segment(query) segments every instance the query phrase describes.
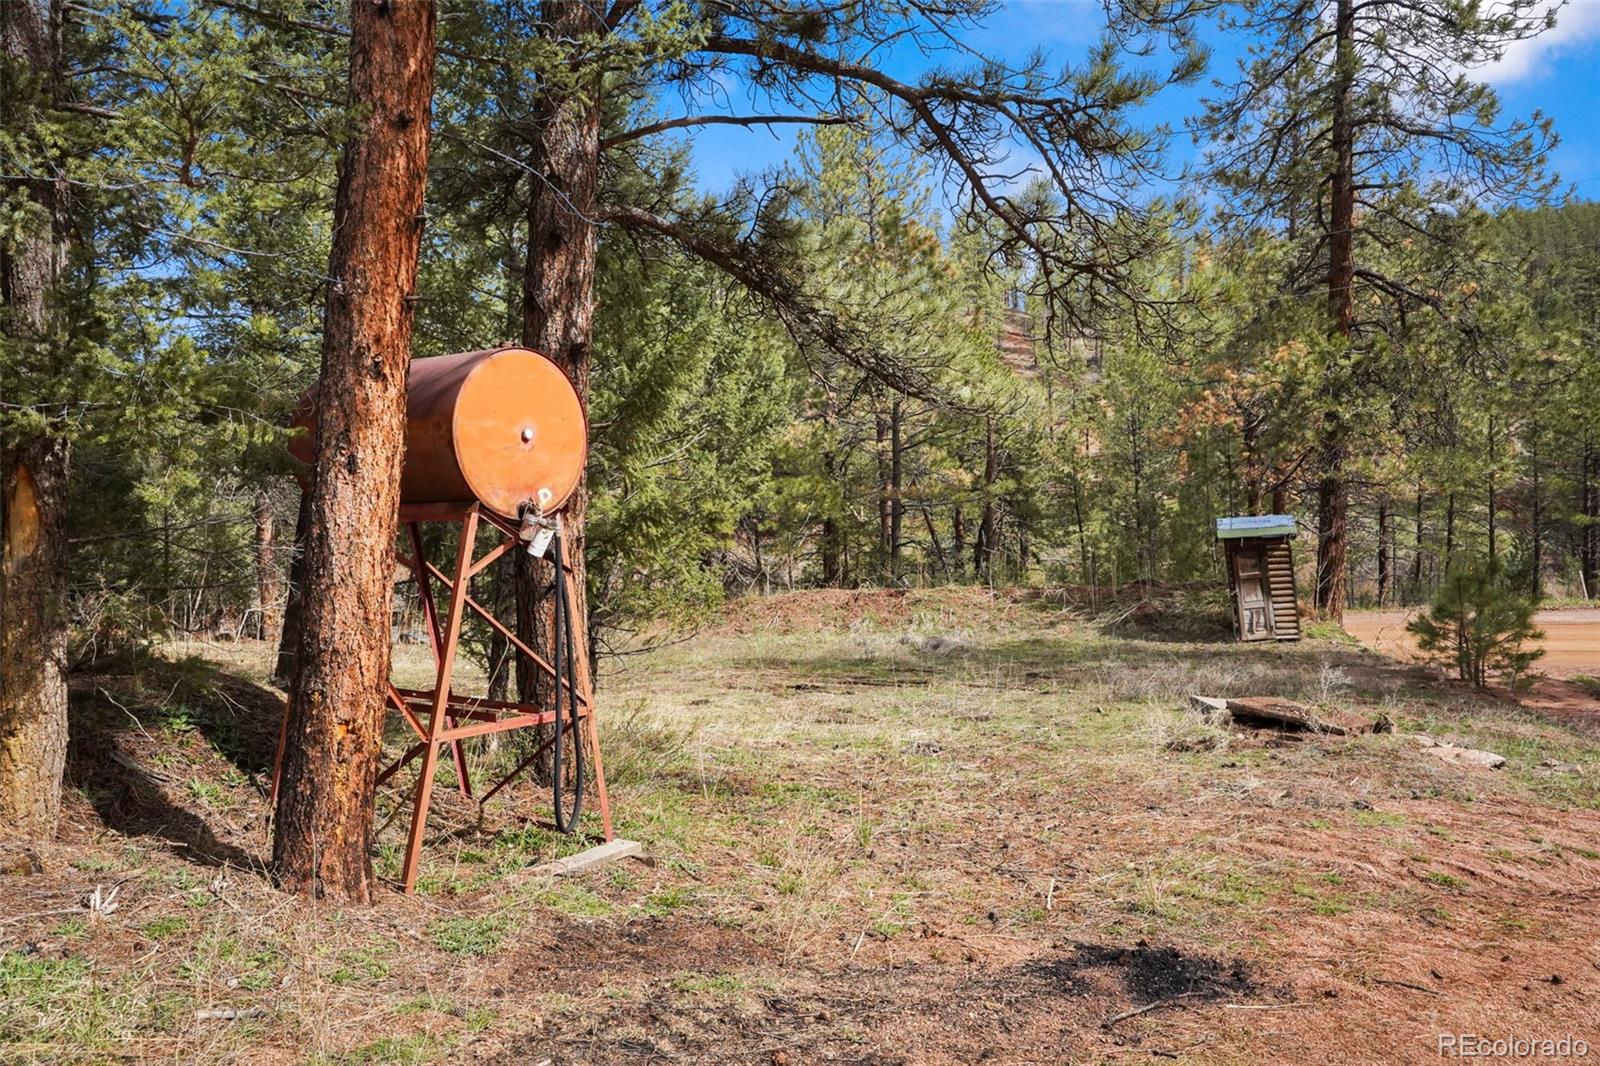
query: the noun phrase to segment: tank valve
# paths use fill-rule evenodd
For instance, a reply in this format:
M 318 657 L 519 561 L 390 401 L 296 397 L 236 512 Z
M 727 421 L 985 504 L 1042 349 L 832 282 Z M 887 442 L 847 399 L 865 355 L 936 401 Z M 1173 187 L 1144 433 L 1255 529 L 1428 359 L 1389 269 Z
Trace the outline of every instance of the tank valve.
M 527 543 L 527 553 L 534 557 L 542 557 L 548 549 L 557 529 L 555 520 L 544 515 L 540 509 L 531 501 L 526 501 L 521 508 L 521 522 L 518 534 L 519 539 Z

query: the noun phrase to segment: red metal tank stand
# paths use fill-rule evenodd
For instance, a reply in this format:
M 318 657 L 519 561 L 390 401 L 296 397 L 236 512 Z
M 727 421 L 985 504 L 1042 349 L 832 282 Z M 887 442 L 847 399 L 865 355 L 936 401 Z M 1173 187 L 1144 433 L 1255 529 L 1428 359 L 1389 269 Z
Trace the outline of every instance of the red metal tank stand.
M 554 735 L 483 794 L 478 802 L 485 803 L 553 746 L 559 754 L 563 726 L 576 731 L 571 770 L 576 779 L 571 829 L 575 828 L 582 798 L 582 759 L 586 755 L 591 762 L 604 839 L 614 838 L 588 671 L 572 669 L 571 605 L 577 601 L 574 570 L 566 559 L 558 528 L 550 552 L 560 572 L 557 593 L 558 625 L 551 661 L 527 644 L 470 593 L 470 581 L 503 555 L 522 546 L 522 526 L 476 504 L 402 504 L 399 519 L 407 531 L 412 555 L 397 554 L 397 561 L 413 573 L 437 666 L 434 688 L 421 690 L 388 686 L 388 701 L 417 737 L 417 742 L 378 775 L 379 786 L 421 756 L 401 880 L 405 893 L 414 891 L 440 746 L 449 745 L 460 789 L 470 799 L 472 792 L 461 742 L 469 738 L 552 724 Z M 457 694 L 451 684 L 466 611 L 475 612 L 550 681 L 552 707 Z M 446 574 L 424 556 L 420 526 L 424 522 L 456 523 L 461 529 L 453 573 Z M 486 523 L 502 533 L 499 544 L 474 559 L 480 523 Z M 287 734 L 285 719 L 275 764 L 270 803 L 275 804 Z M 560 804 L 561 773 L 553 790 L 555 820 L 559 829 L 568 830 Z M 442 621 L 434 601 L 434 583 L 449 597 Z M 568 713 L 559 723 L 564 702 Z M 567 663 L 561 663 L 565 643 Z

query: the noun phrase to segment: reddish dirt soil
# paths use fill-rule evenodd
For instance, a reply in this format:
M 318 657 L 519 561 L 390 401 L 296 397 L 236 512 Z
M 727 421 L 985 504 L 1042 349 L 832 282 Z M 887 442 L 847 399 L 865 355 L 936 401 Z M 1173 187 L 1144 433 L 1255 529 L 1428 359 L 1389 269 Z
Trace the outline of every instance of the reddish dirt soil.
M 1541 610 L 1535 616 L 1535 622 L 1545 633 L 1545 638 L 1537 643 L 1546 653 L 1536 664 L 1536 669 L 1556 677 L 1564 678 L 1579 675 L 1600 676 L 1600 609 L 1580 608 L 1573 609 Z M 1416 614 L 1415 610 L 1347 612 L 1344 619 L 1345 630 L 1368 646 L 1392 657 L 1404 660 L 1415 660 L 1418 656 L 1415 641 L 1406 629 L 1406 623 Z
M 1551 719 L 1568 721 L 1591 731 L 1600 732 L 1600 691 L 1592 683 L 1576 682 L 1569 679 L 1600 677 L 1600 609 L 1577 608 L 1539 611 L 1534 619 L 1546 636 L 1538 643 L 1546 652 L 1534 666 L 1543 676 L 1536 677 L 1527 689 L 1515 692 L 1496 689 L 1499 694 Z M 1368 647 L 1390 657 L 1407 662 L 1421 662 L 1421 656 L 1405 624 L 1416 614 L 1415 610 L 1347 612 L 1343 628 Z

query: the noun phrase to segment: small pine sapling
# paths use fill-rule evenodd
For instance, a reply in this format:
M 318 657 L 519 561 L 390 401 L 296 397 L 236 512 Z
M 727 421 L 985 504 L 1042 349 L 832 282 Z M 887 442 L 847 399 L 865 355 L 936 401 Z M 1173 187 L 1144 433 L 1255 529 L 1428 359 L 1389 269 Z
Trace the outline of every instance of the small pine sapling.
M 1545 635 L 1533 625 L 1534 602 L 1513 589 L 1499 564 L 1489 559 L 1456 565 L 1446 577 L 1433 599 L 1428 611 L 1407 625 L 1423 652 L 1441 663 L 1454 664 L 1461 679 L 1483 687 L 1491 675 L 1501 675 L 1514 684 L 1522 681 L 1533 662 L 1543 654 L 1543 649 L 1526 647 Z

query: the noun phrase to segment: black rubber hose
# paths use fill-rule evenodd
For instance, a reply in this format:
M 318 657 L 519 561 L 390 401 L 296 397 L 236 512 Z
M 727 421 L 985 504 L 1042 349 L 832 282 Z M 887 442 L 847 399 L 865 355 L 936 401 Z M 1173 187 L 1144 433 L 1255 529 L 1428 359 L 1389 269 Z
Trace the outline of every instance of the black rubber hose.
M 555 736 L 552 747 L 559 753 L 561 744 L 561 690 L 562 668 L 564 664 L 568 707 L 570 715 L 574 793 L 570 818 L 564 818 L 561 809 L 561 778 L 559 761 L 553 767 L 554 806 L 557 828 L 563 832 L 576 831 L 582 813 L 584 764 L 580 714 L 576 683 L 574 630 L 572 616 L 572 605 L 567 593 L 564 548 L 558 533 L 555 540 L 556 596 L 556 643 L 558 647 L 564 643 L 565 655 L 554 663 L 557 682 L 555 705 Z
M 553 819 L 559 832 L 567 832 L 567 825 L 562 808 L 562 727 L 561 680 L 563 673 L 563 628 L 564 598 L 561 594 L 562 583 L 562 547 L 558 534 L 553 540 L 551 551 L 556 571 L 556 592 L 554 608 L 555 615 L 552 630 L 553 702 L 554 711 L 551 756 Z

